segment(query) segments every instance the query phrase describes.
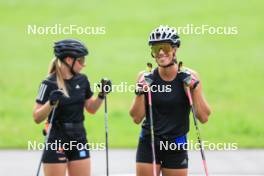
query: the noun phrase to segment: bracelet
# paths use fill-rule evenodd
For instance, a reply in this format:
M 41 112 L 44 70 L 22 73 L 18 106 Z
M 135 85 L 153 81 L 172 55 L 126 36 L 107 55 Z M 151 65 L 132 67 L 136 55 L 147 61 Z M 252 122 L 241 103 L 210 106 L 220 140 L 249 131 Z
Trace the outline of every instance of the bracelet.
M 134 92 L 136 94 L 134 95 L 140 96 L 144 94 L 144 91 L 138 91 L 136 88 Z
M 198 85 L 200 82 L 198 79 L 194 84 L 193 87 L 194 90 Z

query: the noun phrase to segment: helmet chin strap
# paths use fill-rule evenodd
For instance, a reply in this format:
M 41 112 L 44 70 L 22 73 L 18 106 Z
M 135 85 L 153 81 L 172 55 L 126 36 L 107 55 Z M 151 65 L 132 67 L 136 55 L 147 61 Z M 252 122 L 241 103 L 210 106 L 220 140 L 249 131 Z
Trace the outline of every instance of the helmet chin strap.
M 171 63 L 168 64 L 164 66 L 159 64 L 158 65 L 159 67 L 166 68 L 173 66 L 175 64 L 177 64 L 177 61 L 174 57 L 171 62 Z
M 72 59 L 74 60 L 71 66 L 66 62 L 63 60 L 62 61 L 70 70 L 71 73 L 74 77 L 76 74 L 77 73 L 73 70 L 74 64 L 75 66 L 76 59 Z

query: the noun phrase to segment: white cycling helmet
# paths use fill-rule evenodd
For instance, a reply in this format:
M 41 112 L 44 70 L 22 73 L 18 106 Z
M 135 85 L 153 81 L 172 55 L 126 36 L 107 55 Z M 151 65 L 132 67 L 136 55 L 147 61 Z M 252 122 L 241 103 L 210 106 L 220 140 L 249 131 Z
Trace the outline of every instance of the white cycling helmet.
M 149 45 L 152 45 L 156 43 L 163 42 L 167 42 L 174 46 L 180 47 L 180 38 L 176 30 L 173 28 L 166 25 L 167 26 L 160 25 L 159 27 L 154 29 L 150 34 L 149 41 Z

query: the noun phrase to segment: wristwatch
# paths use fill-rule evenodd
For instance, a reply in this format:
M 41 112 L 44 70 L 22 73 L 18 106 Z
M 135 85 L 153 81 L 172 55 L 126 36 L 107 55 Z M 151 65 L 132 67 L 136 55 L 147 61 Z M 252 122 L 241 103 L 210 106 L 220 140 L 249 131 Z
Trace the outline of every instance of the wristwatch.
M 144 91 L 140 91 L 137 89 L 135 89 L 134 93 L 136 94 L 134 95 L 140 96 L 144 94 Z

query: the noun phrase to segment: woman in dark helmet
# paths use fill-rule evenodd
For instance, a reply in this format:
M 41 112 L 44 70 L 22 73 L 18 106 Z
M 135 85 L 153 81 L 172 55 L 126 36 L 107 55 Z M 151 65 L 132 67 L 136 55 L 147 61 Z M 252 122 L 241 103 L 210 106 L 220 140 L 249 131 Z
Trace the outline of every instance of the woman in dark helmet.
M 189 123 L 190 105 L 184 87 L 183 80 L 186 78 L 191 76 L 193 84 L 187 85 L 190 87 L 197 117 L 201 123 L 207 122 L 210 114 L 210 108 L 202 93 L 202 85 L 198 75 L 196 72 L 190 69 L 182 71 L 177 63 L 176 55 L 177 51 L 180 46 L 180 39 L 177 33 L 173 28 L 166 26 L 160 26 L 151 32 L 149 40 L 149 44 L 151 47 L 151 53 L 158 66 L 147 77 L 153 82 L 148 86 L 151 87 L 152 105 L 153 119 L 156 162 L 156 176 L 161 173 L 165 176 L 186 176 L 188 167 L 187 142 L 187 134 L 189 130 Z M 138 87 L 135 92 L 136 94 L 130 110 L 130 114 L 137 125 L 144 119 L 142 125 L 142 129 L 137 150 L 136 163 L 137 176 L 153 176 L 153 167 L 152 163 L 153 159 L 152 153 L 150 131 L 150 121 L 148 105 L 148 99 L 147 94 L 144 88 L 142 88 L 142 84 L 147 84 L 142 77 L 144 77 L 142 71 L 138 77 Z M 168 89 L 161 89 L 157 90 L 157 87 L 163 87 L 164 85 Z M 169 144 L 166 146 L 178 146 L 175 148 L 165 147 L 165 144 Z M 177 145 L 171 145 L 172 143 Z
M 100 92 L 97 97 L 94 96 L 90 87 L 90 83 L 86 75 L 79 73 L 85 66 L 85 56 L 88 55 L 88 51 L 85 45 L 78 40 L 70 39 L 65 39 L 54 43 L 54 51 L 55 57 L 52 61 L 47 78 L 43 80 L 40 86 L 34 109 L 33 116 L 36 123 L 38 124 L 47 119 L 49 124 L 51 119 L 51 111 L 56 106 L 54 119 L 48 141 L 49 144 L 57 143 L 57 146 L 52 148 L 51 145 L 46 145 L 48 146 L 44 152 L 42 160 L 45 176 L 65 176 L 68 169 L 68 176 L 90 176 L 90 159 L 89 148 L 86 136 L 86 132 L 84 126 L 84 109 L 93 114 L 98 110 L 107 92 Z M 105 86 L 111 86 L 111 82 L 108 80 L 103 80 L 101 85 L 104 89 Z

